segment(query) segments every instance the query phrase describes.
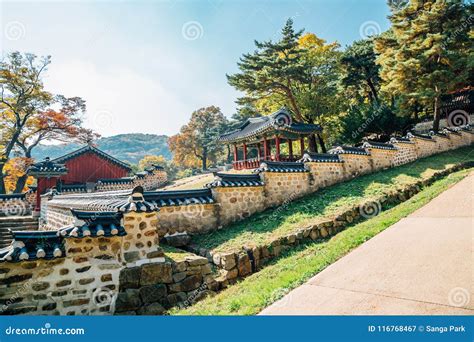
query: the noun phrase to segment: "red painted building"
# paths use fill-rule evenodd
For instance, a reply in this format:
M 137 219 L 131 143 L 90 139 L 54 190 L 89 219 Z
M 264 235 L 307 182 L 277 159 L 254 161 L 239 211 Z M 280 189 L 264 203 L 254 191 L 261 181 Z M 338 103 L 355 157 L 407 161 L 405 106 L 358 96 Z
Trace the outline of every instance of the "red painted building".
M 41 185 L 38 190 L 41 194 L 47 189 L 57 186 L 57 183 L 60 182 L 65 185 L 90 183 L 95 183 L 100 179 L 104 179 L 119 178 L 127 176 L 131 171 L 130 166 L 93 146 L 89 145 L 60 157 L 51 160 L 52 163 L 64 165 L 68 172 L 58 177 L 44 178 Z

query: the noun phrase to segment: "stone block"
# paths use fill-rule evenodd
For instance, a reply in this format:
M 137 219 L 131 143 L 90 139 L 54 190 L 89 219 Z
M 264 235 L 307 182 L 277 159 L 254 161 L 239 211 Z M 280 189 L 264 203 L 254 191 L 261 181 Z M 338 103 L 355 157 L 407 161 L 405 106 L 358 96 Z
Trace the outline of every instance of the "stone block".
M 133 288 L 137 288 L 139 287 L 140 277 L 140 267 L 133 267 L 131 268 L 125 268 L 120 271 L 119 280 L 120 288 L 122 289 Z
M 136 310 L 141 306 L 141 301 L 139 295 L 139 290 L 137 289 L 127 289 L 127 290 L 118 294 L 115 305 L 115 308 L 117 312 L 123 311 L 127 311 Z
M 186 256 L 185 259 L 189 266 L 199 266 L 207 264 L 208 262 L 207 258 L 199 256 Z
M 221 254 L 221 265 L 225 270 L 229 270 L 235 267 L 236 265 L 236 255 L 233 253 L 229 253 L 227 254 Z
M 170 263 L 166 262 L 161 263 L 156 263 L 146 264 L 141 266 L 140 279 L 140 283 L 143 287 L 143 285 L 150 285 L 160 283 L 172 283 L 173 279 L 172 278 L 172 267 Z
M 157 285 L 152 285 L 144 286 L 139 289 L 139 293 L 141 300 L 144 304 L 158 302 L 159 300 L 167 295 L 167 290 L 166 285 L 162 284 L 155 284 Z

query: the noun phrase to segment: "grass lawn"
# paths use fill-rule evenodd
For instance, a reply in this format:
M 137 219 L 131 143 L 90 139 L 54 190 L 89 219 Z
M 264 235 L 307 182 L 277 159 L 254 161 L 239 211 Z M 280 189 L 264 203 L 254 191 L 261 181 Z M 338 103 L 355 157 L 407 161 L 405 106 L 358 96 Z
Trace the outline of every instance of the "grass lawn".
M 269 305 L 282 297 L 292 289 L 297 287 L 358 246 L 430 201 L 448 188 L 466 177 L 473 169 L 456 172 L 434 183 L 417 194 L 407 201 L 392 208 L 371 219 L 350 227 L 327 240 L 315 243 L 307 243 L 283 254 L 271 264 L 213 297 L 209 297 L 184 310 L 175 309 L 170 312 L 171 314 L 188 315 L 247 315 L 256 314 Z M 438 167 L 442 167 L 443 163 L 441 161 Z M 446 160 L 450 158 L 445 156 Z
M 301 228 L 335 216 L 364 201 L 379 197 L 386 193 L 393 192 L 407 184 L 412 184 L 429 177 L 435 172 L 457 163 L 474 159 L 474 147 L 465 147 L 460 149 L 421 159 L 409 164 L 368 175 L 356 178 L 350 181 L 334 185 L 280 207 L 277 211 L 270 209 L 218 231 L 194 237 L 192 242 L 199 246 L 217 252 L 240 250 L 242 246 L 247 246 L 267 244 L 275 238 L 286 235 Z

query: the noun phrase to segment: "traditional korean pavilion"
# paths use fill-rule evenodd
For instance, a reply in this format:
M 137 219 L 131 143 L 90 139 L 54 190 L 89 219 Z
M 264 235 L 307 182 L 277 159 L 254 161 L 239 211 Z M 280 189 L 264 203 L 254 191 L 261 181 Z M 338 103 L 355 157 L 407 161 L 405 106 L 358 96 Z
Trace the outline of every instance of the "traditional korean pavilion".
M 236 130 L 222 135 L 218 140 L 224 143 L 233 146 L 234 156 L 233 166 L 236 170 L 259 168 L 261 161 L 295 161 L 302 158 L 305 148 L 304 138 L 322 131 L 321 126 L 314 124 L 309 124 L 293 121 L 289 112 L 284 108 L 283 108 L 268 116 L 258 117 L 249 119 Z M 301 154 L 296 155 L 293 152 L 293 145 L 294 141 L 299 141 Z M 281 150 L 282 144 L 287 144 L 288 155 L 282 155 Z

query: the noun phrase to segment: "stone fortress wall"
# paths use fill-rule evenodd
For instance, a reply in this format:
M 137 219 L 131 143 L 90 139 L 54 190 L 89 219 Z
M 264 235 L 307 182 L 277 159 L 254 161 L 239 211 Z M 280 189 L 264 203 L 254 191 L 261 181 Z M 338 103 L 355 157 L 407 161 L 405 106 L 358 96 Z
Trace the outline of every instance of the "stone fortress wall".
M 175 191 L 144 191 L 138 187 L 132 195 L 130 190 L 54 196 L 46 205 L 47 230 L 14 234 L 12 245 L 0 251 L 0 312 L 4 314 L 158 314 L 175 305 L 182 305 L 222 286 L 221 282 L 251 273 L 253 267 L 248 252 L 241 255 L 220 255 L 209 258 L 186 254 L 180 258 L 172 258 L 159 247 L 159 238 L 182 232 L 196 234 L 223 228 L 229 224 L 271 207 L 275 207 L 324 187 L 364 174 L 407 163 L 421 157 L 472 144 L 474 133 L 469 128 L 446 131 L 445 136 L 410 136 L 392 139 L 389 144 L 367 142 L 360 147 L 339 147 L 326 154 L 306 154 L 299 163 L 266 162 L 253 175 L 216 174 L 215 180 L 204 189 Z M 270 257 L 265 251 L 254 250 L 251 254 L 255 260 L 263 262 Z M 321 227 L 314 235 L 325 237 L 338 229 Z M 212 269 L 217 266 L 224 271 L 224 279 Z M 312 230 L 301 234 L 313 235 Z

